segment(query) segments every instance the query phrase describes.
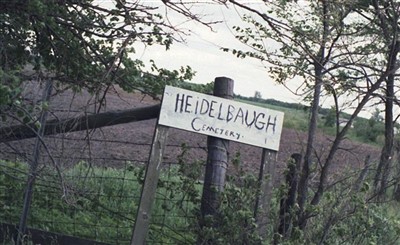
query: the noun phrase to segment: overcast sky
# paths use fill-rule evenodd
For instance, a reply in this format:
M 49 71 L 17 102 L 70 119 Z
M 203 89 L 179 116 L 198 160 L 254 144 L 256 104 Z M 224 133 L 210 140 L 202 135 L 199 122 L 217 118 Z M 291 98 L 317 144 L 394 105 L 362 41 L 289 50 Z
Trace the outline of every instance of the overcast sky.
M 250 58 L 240 59 L 231 54 L 222 51 L 220 47 L 237 48 L 246 48 L 235 38 L 231 28 L 236 25 L 244 26 L 241 16 L 244 12 L 239 9 L 232 8 L 228 9 L 223 6 L 204 4 L 197 7 L 196 12 L 206 15 L 205 20 L 221 20 L 224 22 L 213 26 L 213 31 L 203 25 L 193 22 L 185 22 L 185 18 L 173 12 L 168 12 L 168 17 L 173 24 L 178 24 L 181 29 L 185 30 L 191 35 L 185 36 L 186 43 L 174 43 L 168 52 L 163 48 L 155 46 L 145 47 L 138 47 L 136 57 L 145 61 L 153 59 L 159 67 L 174 69 L 178 69 L 182 66 L 188 65 L 197 73 L 192 82 L 197 83 L 207 83 L 213 81 L 215 77 L 224 76 L 231 78 L 235 81 L 234 93 L 246 96 L 254 96 L 255 91 L 259 91 L 264 99 L 270 98 L 286 102 L 303 103 L 304 96 L 295 95 L 292 91 L 297 91 L 300 95 L 303 91 L 299 87 L 303 81 L 297 80 L 291 80 L 287 81 L 286 86 L 280 85 L 274 82 L 268 75 L 268 70 L 260 61 Z M 321 98 L 320 106 L 328 108 L 334 104 L 332 98 L 328 97 Z M 369 118 L 375 107 L 367 107 L 359 115 Z M 152 3 L 160 7 L 159 0 L 149 0 L 143 2 Z M 257 8 L 263 8 L 264 4 L 258 4 Z M 352 109 L 348 108 L 345 112 L 352 113 Z M 274 49 L 272 42 L 269 47 Z M 256 3 L 248 1 L 251 5 Z
M 268 75 L 268 70 L 260 61 L 248 58 L 244 59 L 240 59 L 231 54 L 222 51 L 220 47 L 234 48 L 243 50 L 245 46 L 235 39 L 234 35 L 231 31 L 233 26 L 238 25 L 243 26 L 244 24 L 241 19 L 244 12 L 231 6 L 229 9 L 222 5 L 209 4 L 210 0 L 204 0 L 200 5 L 200 1 L 195 1 L 194 8 L 190 9 L 198 14 L 202 14 L 205 16 L 204 20 L 215 21 L 221 19 L 222 23 L 213 25 L 213 32 L 207 27 L 193 21 L 189 21 L 184 17 L 172 11 L 168 11 L 167 15 L 172 24 L 190 35 L 184 36 L 185 42 L 175 42 L 167 52 L 164 47 L 156 46 L 145 46 L 142 44 L 135 44 L 136 53 L 131 54 L 132 58 L 138 59 L 142 60 L 145 64 L 150 64 L 149 60 L 154 60 L 157 66 L 161 68 L 174 69 L 178 69 L 182 66 L 190 66 L 197 74 L 191 82 L 203 84 L 213 81 L 215 77 L 223 76 L 231 78 L 235 81 L 234 93 L 246 96 L 254 96 L 255 91 L 259 91 L 264 99 L 270 98 L 282 101 L 298 103 L 303 102 L 304 96 L 294 95 L 293 91 L 297 91 L 300 95 L 303 91 L 299 87 L 303 81 L 297 80 L 290 80 L 286 82 L 286 87 L 275 83 Z M 140 3 L 157 7 L 162 15 L 166 15 L 165 7 L 160 0 L 141 0 Z M 265 5 L 261 2 L 246 0 L 246 4 L 251 4 L 256 8 L 264 12 Z M 321 107 L 330 108 L 333 104 L 332 99 L 324 97 L 321 102 Z M 362 117 L 369 117 L 374 110 L 374 107 L 366 107 L 365 111 L 361 112 Z M 113 0 L 96 0 L 100 4 L 105 6 L 114 4 Z M 268 43 L 268 48 L 275 48 L 272 43 Z M 345 111 L 351 113 L 353 109 L 346 109 Z M 300 4 L 301 0 L 296 3 Z
M 236 48 L 244 47 L 234 36 L 230 29 L 233 25 L 242 25 L 238 11 L 232 8 L 228 9 L 222 6 L 210 5 L 204 4 L 203 8 L 199 8 L 196 10 L 208 16 L 204 17 L 209 20 L 224 20 L 224 23 L 213 25 L 213 32 L 205 26 L 195 22 L 183 23 L 185 19 L 178 15 L 168 11 L 168 18 L 175 24 L 179 24 L 179 27 L 191 35 L 185 36 L 186 43 L 174 43 L 169 51 L 165 51 L 164 48 L 155 46 L 145 47 L 137 47 L 135 57 L 146 61 L 153 59 L 159 67 L 174 69 L 179 69 L 179 67 L 188 65 L 197 73 L 192 82 L 197 83 L 207 83 L 213 81 L 215 77 L 224 76 L 231 78 L 235 81 L 234 93 L 246 96 L 254 96 L 256 90 L 261 92 L 263 98 L 272 98 L 278 100 L 292 102 L 300 102 L 301 98 L 294 95 L 282 85 L 277 85 L 268 75 L 267 70 L 260 61 L 248 58 L 244 59 L 240 59 L 229 53 L 224 52 L 219 48 L 223 47 Z M 300 82 L 293 82 L 287 85 L 295 90 Z

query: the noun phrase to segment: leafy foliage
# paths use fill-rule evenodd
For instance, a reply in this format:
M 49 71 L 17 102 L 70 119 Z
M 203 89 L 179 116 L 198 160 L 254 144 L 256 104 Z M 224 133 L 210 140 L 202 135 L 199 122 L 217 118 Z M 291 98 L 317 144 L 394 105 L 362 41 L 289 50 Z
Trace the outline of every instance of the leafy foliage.
M 257 234 L 253 211 L 255 198 L 257 194 L 257 178 L 241 170 L 240 155 L 236 155 L 232 166 L 234 169 L 228 178 L 218 215 L 213 219 L 207 216 L 205 221 L 207 225 L 199 226 L 198 220 L 201 186 L 199 179 L 203 163 L 198 161 L 189 163 L 184 149 L 179 159 L 180 165 L 163 171 L 159 182 L 156 201 L 152 211 L 152 219 L 148 241 L 179 244 L 191 244 L 201 241 L 205 245 L 210 240 L 217 244 L 271 244 L 278 215 L 279 200 L 286 195 L 286 185 L 275 189 L 272 201 L 271 225 L 267 226 L 269 236 L 263 241 Z M 30 217 L 31 225 L 41 229 L 95 239 L 100 241 L 123 244 L 128 243 L 131 235 L 140 188 L 144 175 L 144 169 L 129 164 L 123 169 L 89 167 L 86 163 L 82 162 L 67 171 L 65 179 L 69 192 L 63 192 L 55 175 L 49 170 L 42 171 L 34 190 L 35 196 Z M 370 189 L 368 180 L 362 182 L 359 191 L 355 191 L 351 188 L 354 178 L 345 177 L 338 182 L 327 193 L 318 207 L 308 206 L 308 210 L 312 211 L 313 216 L 310 220 L 310 228 L 302 231 L 294 227 L 291 237 L 278 243 L 287 245 L 302 244 L 343 244 L 395 244 L 400 238 L 400 218 L 395 203 L 378 204 L 369 202 Z M 1 161 L 0 166 L 0 216 L 1 220 L 12 223 L 18 221 L 27 169 L 26 164 Z M 352 170 L 344 171 L 354 176 Z
M 32 101 L 26 101 L 23 96 L 22 89 L 24 81 L 33 80 L 39 82 L 50 79 L 54 81 L 58 88 L 71 88 L 78 91 L 84 88 L 93 93 L 99 93 L 111 86 L 117 85 L 128 91 L 138 90 L 148 94 L 155 95 L 160 93 L 165 84 L 174 84 L 191 79 L 194 73 L 190 67 L 183 67 L 178 70 L 171 71 L 158 67 L 153 61 L 148 69 L 142 60 L 132 58 L 136 51 L 134 45 L 139 43 L 143 45 L 162 45 L 168 50 L 174 39 L 175 28 L 162 18 L 156 7 L 138 2 L 114 1 L 100 2 L 91 0 L 75 1 L 62 1 L 34 0 L 32 1 L 0 1 L 0 35 L 1 39 L 0 50 L 0 111 L 2 115 L 11 114 L 16 117 L 15 111 L 24 111 L 26 115 Z
M 368 142 L 373 142 L 377 143 L 377 139 L 381 136 L 384 135 L 384 127 L 383 120 L 380 115 L 380 111 L 377 109 L 370 119 L 359 118 L 355 120 L 354 126 L 354 130 L 357 137 L 361 138 L 363 141 Z
M 43 169 L 40 176 L 37 180 L 34 189 L 34 194 L 29 221 L 31 227 L 53 232 L 58 232 L 86 238 L 96 238 L 103 241 L 129 240 L 136 209 L 136 204 L 132 197 L 139 194 L 131 191 L 141 187 L 137 182 L 128 180 L 135 179 L 140 171 L 136 170 L 126 172 L 122 170 L 112 169 L 104 170 L 95 168 L 91 169 L 88 165 L 82 162 L 65 173 L 65 185 L 62 189 L 57 175 L 50 169 Z M 0 215 L 2 220 L 11 223 L 17 223 L 21 212 L 25 181 L 28 171 L 27 165 L 23 163 L 16 163 L 0 161 L 0 177 L 2 185 L 0 204 L 3 210 Z M 129 185 L 123 184 L 129 181 Z
M 131 234 L 144 174 L 143 168 L 130 165 L 125 169 L 104 168 L 90 167 L 86 162 L 82 162 L 65 172 L 65 183 L 68 189 L 62 189 L 55 173 L 49 169 L 42 171 L 40 176 L 37 180 L 34 191 L 35 195 L 31 208 L 32 212 L 29 217 L 30 227 L 113 243 L 117 241 L 122 244 L 129 241 Z M 227 186 L 219 221 L 221 230 L 202 230 L 198 231 L 197 214 L 200 203 L 201 187 L 199 180 L 200 169 L 203 165 L 200 161 L 189 164 L 187 163 L 162 171 L 158 185 L 157 197 L 152 212 L 152 219 L 149 236 L 149 241 L 154 241 L 168 243 L 194 243 L 199 233 L 218 238 L 221 244 L 232 243 L 236 241 L 250 241 L 255 239 L 252 205 L 255 196 L 252 188 L 247 188 L 255 185 L 254 179 L 241 177 L 243 186 L 238 186 L 232 182 Z M 1 182 L 0 203 L 2 210 L 0 214 L 1 219 L 10 223 L 18 222 L 22 204 L 23 191 L 25 187 L 24 181 L 28 173 L 27 166 L 23 163 L 16 163 L 0 161 L 0 178 Z M 184 160 L 184 149 L 179 161 Z M 238 229 L 232 229 L 230 224 L 234 224 Z
M 219 208 L 218 213 L 215 217 L 207 216 L 202 220 L 202 224 L 198 231 L 198 234 L 203 244 L 261 244 L 262 240 L 257 231 L 257 226 L 254 217 L 254 205 L 257 194 L 257 182 L 254 176 L 242 173 L 244 175 L 233 175 L 229 176 L 229 181 L 226 185 L 223 195 L 220 200 L 221 204 Z
M 325 117 L 325 121 L 324 126 L 329 127 L 333 127 L 335 125 L 336 121 L 336 112 L 335 108 L 331 108 Z

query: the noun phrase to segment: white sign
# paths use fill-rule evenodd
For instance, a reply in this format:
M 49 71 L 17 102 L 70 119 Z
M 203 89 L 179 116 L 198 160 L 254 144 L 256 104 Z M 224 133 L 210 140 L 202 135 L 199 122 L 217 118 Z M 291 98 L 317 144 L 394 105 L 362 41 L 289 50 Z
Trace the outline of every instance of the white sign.
M 159 120 L 159 124 L 167 126 L 225 139 L 235 141 L 273 150 L 278 151 L 282 129 L 284 112 L 271 110 L 217 97 L 168 86 L 165 87 Z

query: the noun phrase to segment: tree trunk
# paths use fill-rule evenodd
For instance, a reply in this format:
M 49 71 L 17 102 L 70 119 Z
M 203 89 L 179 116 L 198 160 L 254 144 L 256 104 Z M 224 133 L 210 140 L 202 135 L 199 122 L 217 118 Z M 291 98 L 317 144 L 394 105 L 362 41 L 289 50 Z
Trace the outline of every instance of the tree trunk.
M 319 104 L 320 100 L 322 87 L 323 83 L 323 72 L 325 61 L 325 45 L 327 41 L 327 37 L 329 32 L 328 13 L 328 2 L 324 0 L 322 2 L 323 15 L 323 19 L 322 23 L 323 29 L 321 40 L 320 48 L 314 60 L 315 88 L 314 89 L 313 100 L 311 110 L 311 115 L 309 124 L 307 144 L 302 171 L 300 177 L 298 188 L 298 203 L 299 207 L 297 224 L 300 229 L 304 229 L 307 222 L 308 216 L 305 212 L 305 207 L 307 199 L 308 193 L 308 182 L 310 173 L 310 169 L 312 162 L 312 154 L 314 146 L 314 140 L 317 128 L 317 124 L 319 108 Z
M 302 229 L 305 227 L 307 218 L 305 212 L 305 207 L 307 199 L 308 191 L 308 185 L 310 173 L 310 168 L 312 164 L 312 154 L 314 147 L 314 140 L 317 128 L 318 111 L 319 107 L 319 102 L 321 91 L 322 83 L 322 79 L 318 79 L 315 86 L 314 90 L 314 94 L 313 103 L 311 109 L 311 116 L 309 124 L 307 145 L 299 183 L 298 188 L 298 203 L 299 207 L 298 220 L 297 225 Z
M 323 195 L 325 188 L 330 167 L 332 164 L 334 155 L 338 149 L 340 143 L 349 129 L 351 124 L 358 115 L 363 107 L 364 107 L 377 90 L 382 88 L 382 83 L 388 80 L 389 77 L 394 75 L 399 68 L 399 66 L 396 61 L 398 52 L 399 54 L 399 41 L 397 40 L 397 36 L 400 31 L 397 25 L 399 17 L 396 11 L 395 18 L 390 21 L 384 15 L 385 11 L 382 10 L 379 5 L 381 1 L 375 0 L 371 2 L 376 12 L 378 24 L 382 30 L 382 35 L 386 40 L 390 40 L 395 43 L 394 48 L 390 50 L 388 62 L 386 65 L 385 70 L 379 77 L 376 82 L 371 85 L 359 103 L 348 122 L 335 139 L 333 143 L 324 165 L 321 171 L 320 182 L 312 200 L 310 205 L 317 205 L 320 201 Z M 392 146 L 385 150 L 385 152 L 393 151 Z M 385 168 L 381 167 L 383 172 Z M 390 27 L 395 29 L 390 30 Z
M 389 74 L 386 83 L 386 87 L 385 110 L 385 140 L 384 145 L 382 149 L 380 160 L 374 182 L 374 185 L 378 195 L 378 198 L 384 198 L 388 186 L 389 176 L 389 171 L 392 164 L 394 140 L 394 130 L 393 107 L 394 100 L 395 96 L 394 89 L 395 74 Z M 389 50 L 389 54 L 388 61 L 390 69 L 394 69 L 397 61 L 397 55 L 399 51 L 399 41 L 396 40 Z
M 381 75 L 377 81 L 371 86 L 359 103 L 355 109 L 349 120 L 343 128 L 335 138 L 333 142 L 330 150 L 321 171 L 319 183 L 316 191 L 310 204 L 316 206 L 320 201 L 324 193 L 327 180 L 330 169 L 333 162 L 334 156 L 339 148 L 340 144 L 351 127 L 351 126 L 355 119 L 359 114 L 375 92 L 380 88 L 387 75 L 392 73 L 395 71 L 388 69 L 385 73 Z
M 396 157 L 395 158 L 396 160 L 397 174 L 396 178 L 397 180 L 394 186 L 393 195 L 393 199 L 397 201 L 398 202 L 400 202 L 400 181 L 399 183 L 400 175 L 400 141 L 396 139 L 394 148 Z

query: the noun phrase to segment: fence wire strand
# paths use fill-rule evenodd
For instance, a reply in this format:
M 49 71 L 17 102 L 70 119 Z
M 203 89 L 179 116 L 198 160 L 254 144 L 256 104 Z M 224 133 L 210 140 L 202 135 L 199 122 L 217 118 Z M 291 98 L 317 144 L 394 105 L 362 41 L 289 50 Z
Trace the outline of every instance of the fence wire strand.
M 140 140 L 102 138 L 95 132 L 88 141 L 85 134 L 76 134 L 67 135 L 48 136 L 44 138 L 52 157 L 61 171 L 65 187 L 60 186 L 60 182 L 51 163 L 49 154 L 43 151 L 40 158 L 39 173 L 34 189 L 34 194 L 28 219 L 28 227 L 112 244 L 130 244 L 131 236 L 143 181 L 145 167 L 150 149 L 151 142 L 144 142 Z M 182 192 L 176 191 L 183 186 L 179 175 L 180 171 L 175 153 L 165 159 L 156 198 L 148 240 L 148 244 L 193 244 L 193 236 L 187 235 L 195 228 L 196 220 L 193 203 Z M 21 209 L 21 203 L 24 193 L 24 184 L 26 180 L 28 171 L 28 160 L 32 154 L 30 147 L 30 140 L 20 141 L 0 145 L 0 204 L 4 207 L 0 213 L 1 221 L 10 224 L 17 224 Z M 186 145 L 187 151 L 198 151 L 205 156 L 204 146 Z M 171 143 L 166 148 L 179 152 L 182 145 Z M 116 154 L 121 146 L 132 150 L 123 154 Z M 108 130 L 113 130 L 111 126 Z

